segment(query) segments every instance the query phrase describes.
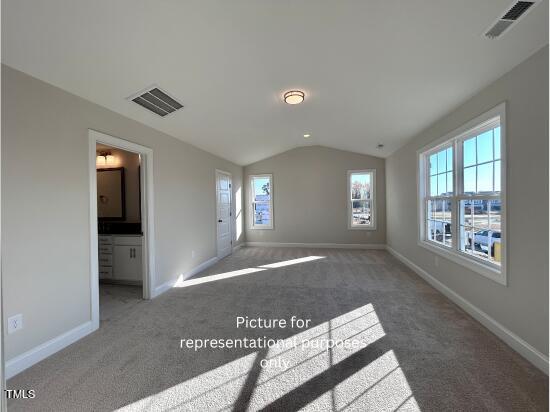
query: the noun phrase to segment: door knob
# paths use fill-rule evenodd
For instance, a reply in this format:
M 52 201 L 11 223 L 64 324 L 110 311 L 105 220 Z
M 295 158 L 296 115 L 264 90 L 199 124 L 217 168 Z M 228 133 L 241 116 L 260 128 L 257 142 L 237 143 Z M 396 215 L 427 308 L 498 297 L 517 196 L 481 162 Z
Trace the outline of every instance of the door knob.
M 220 219 L 217 221 L 220 223 L 222 223 L 222 220 Z

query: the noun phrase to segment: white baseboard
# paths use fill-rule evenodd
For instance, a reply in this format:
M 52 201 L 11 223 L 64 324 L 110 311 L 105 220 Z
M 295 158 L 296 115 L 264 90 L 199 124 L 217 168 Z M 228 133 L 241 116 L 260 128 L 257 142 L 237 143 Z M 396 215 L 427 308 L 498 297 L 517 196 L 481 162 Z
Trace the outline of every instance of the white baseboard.
M 342 249 L 361 249 L 378 250 L 382 250 L 386 249 L 386 245 L 382 244 L 350 244 L 328 243 L 290 243 L 268 242 L 246 242 L 246 246 L 261 247 L 276 247 L 299 248 L 319 248 Z
M 233 245 L 232 251 L 234 252 L 243 247 L 244 245 L 245 247 L 245 243 L 243 242 L 242 242 L 238 244 L 234 246 Z
M 156 287 L 153 292 L 152 299 L 158 296 L 172 288 L 177 283 L 180 278 L 187 279 L 197 274 L 211 266 L 219 261 L 219 257 L 214 257 L 203 262 L 197 266 L 183 274 L 181 274 L 177 277 Z
M 399 260 L 415 272 L 426 281 L 469 314 L 521 355 L 542 371 L 548 375 L 549 371 L 549 358 L 517 335 L 505 327 L 480 309 L 445 285 L 413 262 L 390 247 L 386 246 L 388 251 Z
M 68 331 L 42 344 L 7 361 L 5 365 L 5 377 L 8 379 L 68 346 L 73 343 L 94 331 L 94 329 L 91 321 L 89 321 Z

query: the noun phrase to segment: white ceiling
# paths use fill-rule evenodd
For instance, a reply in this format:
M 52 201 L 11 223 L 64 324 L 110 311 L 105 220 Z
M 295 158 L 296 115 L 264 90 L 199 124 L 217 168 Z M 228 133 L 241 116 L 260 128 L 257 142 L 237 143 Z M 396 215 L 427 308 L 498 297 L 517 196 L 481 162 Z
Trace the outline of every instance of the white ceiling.
M 432 123 L 548 43 L 548 4 L 545 0 L 500 39 L 488 40 L 481 35 L 511 4 L 511 0 L 371 0 L 367 1 L 343 0 L 212 1 L 152 0 L 3 0 L 2 5 L 2 62 L 12 67 L 225 158 L 244 165 L 298 146 L 315 144 L 385 157 Z M 154 83 L 179 98 L 185 108 L 162 119 L 127 100 L 128 96 Z M 298 88 L 307 92 L 306 101 L 296 107 L 282 103 L 281 95 L 285 90 Z M 303 138 L 304 132 L 313 134 L 309 141 Z M 376 149 L 378 143 L 386 144 L 383 150 Z

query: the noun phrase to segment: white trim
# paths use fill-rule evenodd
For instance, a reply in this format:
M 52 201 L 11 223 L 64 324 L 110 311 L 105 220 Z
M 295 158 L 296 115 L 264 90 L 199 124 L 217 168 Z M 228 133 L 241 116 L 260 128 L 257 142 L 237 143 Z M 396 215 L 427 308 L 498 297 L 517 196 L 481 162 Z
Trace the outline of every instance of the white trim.
M 232 249 L 233 251 L 234 252 L 246 245 L 244 242 L 242 242 L 234 246 L 233 247 Z
M 274 247 L 297 248 L 316 248 L 339 249 L 354 249 L 377 250 L 385 250 L 386 245 L 382 244 L 350 244 L 328 243 L 290 243 L 268 242 L 246 242 L 246 246 L 257 247 Z
M 506 195 L 507 191 L 506 174 L 507 169 L 506 154 L 507 147 L 506 142 L 506 102 L 503 102 L 465 124 L 417 150 L 417 233 L 418 245 L 442 256 L 504 286 L 508 285 L 507 266 L 507 206 Z M 462 158 L 462 142 L 484 130 L 488 130 L 496 126 L 496 118 L 499 118 L 501 146 L 501 191 L 498 196 L 501 201 L 501 211 L 502 255 L 500 267 L 490 262 L 484 262 L 478 258 L 459 251 L 459 224 L 460 218 L 457 204 L 460 199 L 488 198 L 493 195 L 464 196 L 462 192 L 463 183 L 462 168 L 458 161 Z M 429 155 L 440 150 L 450 144 L 453 148 L 453 196 L 436 196 L 442 199 L 448 198 L 452 203 L 452 211 L 453 215 L 452 228 L 454 234 L 453 247 L 445 247 L 426 240 L 426 199 L 432 197 L 427 193 L 428 187 L 428 181 L 426 160 Z
M 91 292 L 91 319 L 94 331 L 99 328 L 99 292 L 97 208 L 96 144 L 100 143 L 136 153 L 141 154 L 141 182 L 142 188 L 141 192 L 143 245 L 144 250 L 143 257 L 143 299 L 151 299 L 152 292 L 156 277 L 155 254 L 155 246 L 154 237 L 155 233 L 154 218 L 154 181 L 153 150 L 147 147 L 93 130 L 88 128 L 89 142 L 90 222 L 90 270 Z
M 229 189 L 230 195 L 230 238 L 231 246 L 229 254 L 231 254 L 233 250 L 233 242 L 235 239 L 234 233 L 235 233 L 234 227 L 236 226 L 236 221 L 234 225 L 235 216 L 233 216 L 233 208 L 234 204 L 233 195 L 233 178 L 231 173 L 220 169 L 215 168 L 215 203 L 216 207 L 215 216 L 216 238 L 216 243 L 217 257 L 220 259 L 228 255 L 221 256 L 219 255 L 218 244 L 218 222 L 219 218 L 218 214 L 219 210 L 218 205 L 218 174 L 223 174 L 229 176 L 230 180 L 230 185 Z
M 89 321 L 39 345 L 7 361 L 5 367 L 5 377 L 8 379 L 68 346 L 94 331 L 93 325 L 92 321 Z
M 220 260 L 218 257 L 213 257 L 203 262 L 197 266 L 193 268 L 184 274 L 178 275 L 177 277 L 170 280 L 156 287 L 153 292 L 153 298 L 157 297 L 172 288 L 173 288 L 180 278 L 187 279 L 199 273 L 208 268 L 216 263 Z
M 347 170 L 347 195 L 348 225 L 348 230 L 377 230 L 376 197 L 376 169 L 365 169 L 361 170 Z M 352 174 L 361 174 L 359 173 L 367 174 L 371 174 L 371 180 L 372 184 L 370 200 L 371 208 L 371 225 L 352 225 L 352 200 L 350 199 L 351 193 L 351 183 L 350 178 Z
M 498 269 L 494 268 L 493 265 L 489 266 L 480 260 L 467 257 L 468 256 L 453 249 L 443 246 L 439 246 L 435 243 L 422 240 L 418 240 L 418 245 L 446 259 L 463 266 L 504 286 L 507 285 L 506 280 Z
M 248 176 L 249 189 L 251 212 L 249 230 L 274 230 L 274 203 L 273 199 L 274 193 L 274 189 L 273 174 L 254 174 Z M 269 178 L 270 186 L 270 207 L 271 223 L 268 225 L 254 225 L 254 205 L 255 201 L 254 186 L 252 182 L 254 178 Z
M 388 245 L 386 250 L 444 295 L 460 307 L 479 322 L 526 359 L 542 371 L 548 375 L 549 367 L 549 358 L 517 335 L 505 327 L 480 309 L 445 285 L 420 267 L 404 256 L 399 253 Z

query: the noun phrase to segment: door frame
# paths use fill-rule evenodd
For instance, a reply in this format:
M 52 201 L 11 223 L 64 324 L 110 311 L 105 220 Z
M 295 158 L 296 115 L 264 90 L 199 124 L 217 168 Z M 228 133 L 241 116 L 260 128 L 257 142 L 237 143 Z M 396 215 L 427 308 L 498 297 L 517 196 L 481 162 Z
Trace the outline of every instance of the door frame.
M 149 299 L 153 298 L 154 287 L 156 275 L 155 270 L 155 251 L 154 236 L 155 232 L 154 217 L 153 149 L 88 128 L 89 154 L 90 230 L 90 277 L 91 299 L 91 317 L 93 330 L 99 329 L 99 281 L 97 205 L 96 145 L 100 143 L 139 154 L 141 158 L 140 177 L 140 184 L 141 220 L 143 235 L 143 251 L 142 255 L 143 275 L 143 299 Z
M 215 169 L 215 216 L 216 238 L 216 256 L 220 259 L 218 244 L 218 215 L 218 174 L 223 174 L 229 176 L 230 180 L 230 227 L 231 247 L 230 255 L 233 251 L 234 228 L 233 221 L 233 208 L 234 204 L 233 195 L 233 178 L 231 173 L 220 169 Z

